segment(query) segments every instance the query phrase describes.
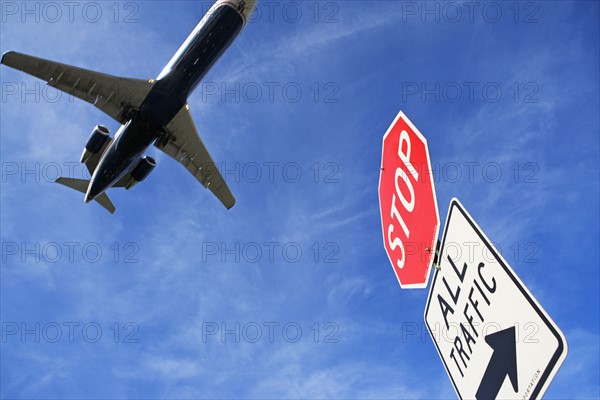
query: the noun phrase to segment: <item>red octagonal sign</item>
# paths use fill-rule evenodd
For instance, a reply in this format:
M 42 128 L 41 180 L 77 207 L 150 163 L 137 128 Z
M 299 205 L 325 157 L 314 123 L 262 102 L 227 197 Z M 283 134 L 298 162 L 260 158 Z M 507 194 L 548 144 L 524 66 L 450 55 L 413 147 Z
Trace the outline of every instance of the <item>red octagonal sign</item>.
M 433 263 L 436 244 L 440 226 L 440 221 L 426 139 L 401 111 L 385 134 L 383 140 L 382 161 L 379 184 L 379 196 L 384 245 L 395 273 L 402 288 L 425 288 L 428 283 L 430 269 Z

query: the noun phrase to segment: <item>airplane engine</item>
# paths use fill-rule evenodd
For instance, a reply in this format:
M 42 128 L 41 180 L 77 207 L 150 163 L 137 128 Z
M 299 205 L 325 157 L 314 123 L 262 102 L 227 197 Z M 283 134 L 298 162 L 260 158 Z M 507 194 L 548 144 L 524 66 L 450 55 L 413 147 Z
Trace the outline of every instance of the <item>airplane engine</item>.
M 88 151 L 94 154 L 98 153 L 109 138 L 109 129 L 102 125 L 97 125 L 94 129 L 85 147 Z
M 102 125 L 97 125 L 92 132 L 85 146 L 83 153 L 81 157 L 81 162 L 84 163 L 93 155 L 97 154 L 106 147 L 106 146 L 110 141 L 109 129 Z
M 149 156 L 144 156 L 140 161 L 133 170 L 131 174 L 132 178 L 138 182 L 143 181 L 156 166 L 156 162 L 153 158 Z
M 134 168 L 130 174 L 130 178 L 125 186 L 126 189 L 130 189 L 138 183 L 144 180 L 156 166 L 156 162 L 153 158 L 149 156 L 144 156 Z

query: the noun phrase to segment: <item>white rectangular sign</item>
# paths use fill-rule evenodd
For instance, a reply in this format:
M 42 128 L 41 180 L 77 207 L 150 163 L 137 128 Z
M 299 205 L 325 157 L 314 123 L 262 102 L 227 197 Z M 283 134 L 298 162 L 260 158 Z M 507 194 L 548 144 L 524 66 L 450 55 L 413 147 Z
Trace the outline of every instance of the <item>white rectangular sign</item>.
M 562 333 L 495 248 L 457 199 L 453 199 L 450 205 L 442 242 L 439 265 L 440 269 L 434 276 L 425 311 L 425 321 L 449 376 L 459 397 L 467 399 L 521 399 L 540 398 L 545 391 L 567 354 L 567 343 Z

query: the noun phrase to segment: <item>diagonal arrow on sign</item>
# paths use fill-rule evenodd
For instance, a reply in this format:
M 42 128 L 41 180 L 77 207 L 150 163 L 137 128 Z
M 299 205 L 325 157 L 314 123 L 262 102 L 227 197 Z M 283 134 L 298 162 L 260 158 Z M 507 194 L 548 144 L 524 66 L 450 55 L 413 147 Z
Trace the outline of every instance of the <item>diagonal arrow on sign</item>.
M 485 341 L 493 349 L 493 353 L 476 394 L 476 399 L 479 400 L 495 399 L 496 398 L 507 375 L 512 385 L 514 392 L 518 393 L 516 345 L 516 341 L 515 326 L 485 336 Z

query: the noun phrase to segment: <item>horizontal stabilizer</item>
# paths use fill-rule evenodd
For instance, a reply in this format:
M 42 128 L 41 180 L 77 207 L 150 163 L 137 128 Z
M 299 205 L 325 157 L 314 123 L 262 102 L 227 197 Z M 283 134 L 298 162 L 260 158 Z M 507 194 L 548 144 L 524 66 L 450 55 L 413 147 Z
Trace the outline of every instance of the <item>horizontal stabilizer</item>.
M 89 180 L 71 178 L 59 177 L 55 182 L 80 192 L 86 194 L 89 184 Z M 103 193 L 95 199 L 98 203 L 112 214 L 117 210 L 106 193 Z
M 89 185 L 89 180 L 60 177 L 56 179 L 55 183 L 58 183 L 85 194 Z

